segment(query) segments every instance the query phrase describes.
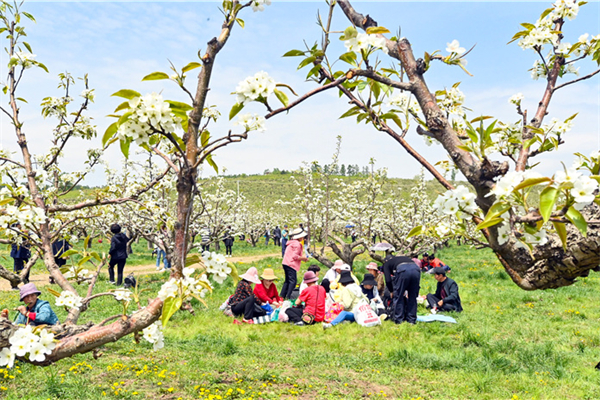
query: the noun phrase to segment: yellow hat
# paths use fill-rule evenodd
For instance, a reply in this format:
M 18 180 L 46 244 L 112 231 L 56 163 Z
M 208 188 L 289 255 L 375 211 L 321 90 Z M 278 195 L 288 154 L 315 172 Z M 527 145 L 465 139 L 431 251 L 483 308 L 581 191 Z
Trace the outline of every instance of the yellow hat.
M 261 276 L 261 279 L 268 280 L 275 280 L 279 278 L 275 276 L 274 273 L 273 269 L 269 268 L 266 268 Z

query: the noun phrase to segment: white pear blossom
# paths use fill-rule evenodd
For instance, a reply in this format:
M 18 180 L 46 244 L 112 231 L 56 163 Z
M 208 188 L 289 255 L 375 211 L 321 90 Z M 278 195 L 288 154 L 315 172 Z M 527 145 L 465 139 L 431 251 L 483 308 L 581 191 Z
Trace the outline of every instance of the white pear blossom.
M 459 55 L 463 54 L 466 50 L 462 47 L 460 47 L 459 41 L 455 39 L 451 42 L 446 44 L 448 45 L 447 46 L 446 51 L 450 53 L 455 53 Z
M 155 351 L 160 349 L 164 347 L 164 337 L 162 324 L 160 320 L 154 323 L 143 330 L 143 335 L 144 339 L 153 344 L 153 350 Z
M 386 104 L 391 107 L 397 107 L 405 114 L 411 113 L 418 114 L 421 110 L 418 101 L 408 93 L 402 92 L 394 95 L 388 100 Z
M 569 183 L 567 182 L 574 183 L 581 175 L 582 177 L 582 173 L 573 168 L 568 168 L 566 171 L 560 170 L 555 173 L 554 178 L 554 182 L 558 184 Z
M 497 239 L 499 244 L 502 245 L 506 243 L 509 240 L 511 233 L 510 225 L 508 223 L 505 223 L 498 225 L 498 231 L 497 229 L 498 234 L 498 238 Z
M 81 307 L 83 299 L 74 293 L 70 291 L 62 291 L 59 297 L 56 298 L 55 302 L 56 306 L 66 306 L 66 307 L 79 309 Z
M 388 54 L 388 51 L 385 38 L 374 34 L 359 33 L 354 37 L 344 41 L 344 45 L 348 51 L 353 51 L 360 54 L 362 50 L 367 50 L 371 47 L 376 49 L 380 49 L 386 54 Z
M 113 293 L 114 296 L 117 301 L 131 301 L 131 291 L 128 290 L 123 288 L 119 288 L 121 289 L 116 289 Z
M 578 38 L 578 42 L 584 43 L 588 43 L 589 34 L 587 33 L 585 33 Z
M 266 100 L 269 95 L 273 93 L 276 87 L 276 83 L 274 79 L 269 76 L 267 72 L 261 71 L 252 76 L 247 78 L 239 83 L 234 94 L 237 94 L 237 103 L 242 104 L 246 104 L 252 101 L 262 99 Z
M 261 11 L 261 12 L 264 11 L 266 4 L 267 6 L 271 5 L 271 0 L 252 0 L 251 5 L 252 9 L 254 12 Z
M 541 230 L 537 232 L 534 234 L 530 234 L 526 232 L 524 234 L 524 238 L 527 243 L 534 245 L 543 245 L 547 243 L 548 241 L 546 230 L 542 229 Z
M 171 279 L 162 285 L 161 288 L 158 293 L 158 297 L 163 301 L 170 297 L 174 297 L 177 295 L 178 291 L 178 287 L 176 279 L 172 278 Z
M 266 122 L 265 118 L 257 114 L 253 115 L 249 113 L 238 116 L 238 120 L 234 125 L 240 125 L 244 127 L 246 131 L 251 131 L 256 130 L 262 132 L 266 130 L 265 126 L 265 122 Z
M 14 364 L 15 356 L 15 354 L 8 348 L 3 348 L 0 352 L 0 366 L 7 366 L 8 368 L 12 368 Z
M 519 105 L 524 98 L 524 95 L 521 93 L 517 93 L 509 98 L 509 103 L 517 105 Z
M 40 362 L 44 361 L 46 352 L 46 349 L 41 343 L 37 342 L 30 348 L 29 353 L 29 360 L 33 362 Z
M 575 180 L 573 184 L 574 186 L 571 192 L 575 201 L 578 205 L 580 207 L 587 205 L 594 201 L 595 197 L 594 192 L 598 187 L 598 183 L 597 181 L 586 176 L 580 176 Z

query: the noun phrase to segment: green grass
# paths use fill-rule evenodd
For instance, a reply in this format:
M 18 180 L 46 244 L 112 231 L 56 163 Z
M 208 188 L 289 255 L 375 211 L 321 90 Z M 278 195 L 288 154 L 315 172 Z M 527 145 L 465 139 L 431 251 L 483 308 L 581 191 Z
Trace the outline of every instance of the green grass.
M 569 287 L 546 291 L 525 292 L 515 286 L 489 251 L 450 246 L 437 254 L 452 267 L 451 275 L 459 284 L 465 312 L 455 316 L 459 324 L 421 323 L 416 326 L 386 322 L 382 327 L 364 328 L 347 323 L 323 332 L 320 326 L 298 327 L 277 323 L 255 326 L 237 326 L 219 312 L 218 306 L 234 289 L 229 280 L 208 299 L 210 309 L 204 310 L 195 300 L 196 316 L 181 312 L 176 313 L 166 330 L 166 348 L 154 353 L 146 341 L 136 345 L 130 336 L 106 346 L 97 361 L 89 353 L 63 360 L 48 368 L 40 368 L 21 363 L 13 370 L 0 373 L 0 396 L 9 399 L 96 399 L 101 398 L 124 399 L 148 398 L 153 399 L 229 398 L 242 399 L 316 398 L 335 399 L 396 398 L 405 399 L 600 399 L 600 373 L 593 367 L 600 359 L 600 312 L 594 301 L 600 287 L 598 275 L 594 273 Z M 119 304 L 108 298 L 100 298 L 81 319 L 98 321 L 119 312 Z M 267 258 L 256 262 L 237 265 L 242 272 L 249 266 L 270 267 L 281 277 L 280 258 Z M 140 284 L 156 293 L 166 275 L 139 276 Z M 4 306 L 11 308 L 17 305 L 16 292 L 2 292 L 0 298 Z M 424 275 L 421 282 L 421 293 L 432 291 L 436 285 L 432 276 Z M 357 261 L 357 275 L 362 276 L 367 259 Z M 100 280 L 99 291 L 111 288 L 104 280 Z M 59 318 L 64 318 L 64 311 L 58 310 Z M 45 299 L 51 296 L 43 289 Z

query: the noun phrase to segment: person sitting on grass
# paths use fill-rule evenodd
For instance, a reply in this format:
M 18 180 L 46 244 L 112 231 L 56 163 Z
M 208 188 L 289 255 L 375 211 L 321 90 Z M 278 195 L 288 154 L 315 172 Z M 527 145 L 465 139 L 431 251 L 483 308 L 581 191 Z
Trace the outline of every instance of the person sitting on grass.
M 374 262 L 371 262 L 366 266 L 367 272 L 371 273 L 373 276 L 376 282 L 376 286 L 380 296 L 383 296 L 385 289 L 385 281 L 384 276 L 379 269 L 378 265 Z
M 20 301 L 23 301 L 27 305 L 17 307 L 19 313 L 15 322 L 18 325 L 29 325 L 33 326 L 42 325 L 55 325 L 58 323 L 58 319 L 55 313 L 52 309 L 48 301 L 40 300 L 39 298 L 40 292 L 33 283 L 24 284 L 20 289 Z
M 278 294 L 278 291 L 274 282 L 279 278 L 274 275 L 274 270 L 270 268 L 266 268 L 261 276 L 261 283 L 257 284 L 254 289 L 254 294 L 257 299 L 263 304 L 271 304 L 275 308 L 279 307 L 282 304 L 283 300 Z
M 360 285 L 360 282 L 356 276 L 352 273 L 351 268 L 348 264 L 342 264 L 340 268 L 340 273 L 346 272 L 350 273 L 350 275 L 356 285 Z M 339 280 L 341 279 L 341 275 L 339 275 L 336 279 L 330 283 L 330 289 L 332 290 L 336 290 L 341 288 Z
M 257 284 L 261 284 L 256 267 L 252 267 L 247 270 L 246 274 L 240 275 L 240 280 L 233 295 L 229 300 L 229 305 L 234 316 L 243 316 L 243 322 L 251 324 L 253 323 L 253 318 L 266 315 L 265 311 L 260 308 L 260 302 L 253 293 L 252 288 L 252 283 Z M 241 324 L 238 320 L 234 319 L 233 324 Z
M 317 277 L 318 279 L 320 271 L 320 267 L 317 265 L 313 264 L 309 266 L 308 271 L 312 271 Z M 299 290 L 299 294 L 300 294 L 309 286 L 306 284 L 307 283 L 303 281 L 300 286 Z M 318 285 L 318 280 L 317 283 Z
M 341 267 L 343 264 L 343 260 L 336 260 L 333 265 L 326 273 L 321 283 L 321 284 L 325 289 L 328 294 L 330 290 L 330 283 L 338 280 L 341 271 Z
M 442 267 L 446 272 L 450 271 L 450 267 L 443 263 L 440 259 L 436 258 L 434 253 L 427 255 L 427 253 L 425 253 L 423 257 L 421 269 L 422 271 L 425 270 L 426 272 L 431 274 L 435 268 Z M 425 262 L 426 267 L 424 268 L 423 266 Z
M 451 311 L 460 312 L 463 310 L 459 293 L 458 285 L 453 279 L 446 277 L 446 270 L 442 267 L 438 267 L 433 270 L 434 277 L 438 282 L 435 294 L 426 294 L 427 306 L 432 309 L 432 313 L 436 313 L 438 311 Z
M 339 283 L 342 286 L 339 290 L 339 303 L 343 309 L 337 317 L 330 323 L 323 323 L 323 329 L 326 329 L 345 321 L 355 322 L 355 318 L 352 311 L 359 302 L 365 298 L 359 285 L 355 283 L 350 271 L 342 271 Z
M 295 303 L 295 307 L 288 308 L 286 311 L 290 322 L 300 326 L 313 324 L 324 320 L 325 312 L 325 305 L 326 293 L 324 288 L 317 284 L 318 278 L 314 271 L 309 270 L 304 275 L 303 282 L 307 287 L 301 293 Z M 304 307 L 301 306 L 304 302 Z

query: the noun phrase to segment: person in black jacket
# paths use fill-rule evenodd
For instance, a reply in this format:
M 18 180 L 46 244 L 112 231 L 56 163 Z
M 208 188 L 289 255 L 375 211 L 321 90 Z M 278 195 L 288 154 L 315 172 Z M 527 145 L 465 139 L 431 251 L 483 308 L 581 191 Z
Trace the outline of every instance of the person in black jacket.
M 113 235 L 111 239 L 111 244 L 109 254 L 110 259 L 108 268 L 109 274 L 109 279 L 110 283 L 120 286 L 123 281 L 123 272 L 127 257 L 127 246 L 129 239 L 124 233 L 121 233 L 121 226 L 117 224 L 111 224 L 110 230 Z M 117 281 L 114 280 L 114 270 L 115 264 L 117 267 Z
M 232 254 L 232 248 L 234 240 L 235 240 L 233 235 L 231 233 L 231 226 L 228 226 L 227 229 L 224 234 L 223 239 L 224 244 L 226 248 L 226 255 L 231 256 Z
M 11 246 L 11 251 L 10 255 L 14 260 L 13 267 L 15 274 L 19 274 L 24 269 L 25 265 L 29 260 L 31 258 L 30 245 L 27 239 L 23 238 L 21 243 L 17 244 L 13 243 Z M 17 230 L 21 229 L 20 223 L 16 223 L 11 226 Z M 27 281 L 29 278 L 29 272 L 25 278 Z
M 436 267 L 433 272 L 435 278 L 438 282 L 435 294 L 428 293 L 426 297 L 428 303 L 428 307 L 436 311 L 451 311 L 462 312 L 461 298 L 460 300 L 458 285 L 453 279 L 446 277 L 446 270 L 442 267 Z
M 390 257 L 383 265 L 382 268 L 385 276 L 386 284 L 392 299 L 391 315 L 394 322 L 399 324 L 405 321 L 415 325 L 417 314 L 417 298 L 419 293 L 421 276 L 420 269 L 411 258 L 404 256 Z

